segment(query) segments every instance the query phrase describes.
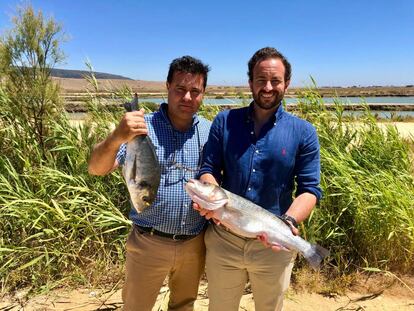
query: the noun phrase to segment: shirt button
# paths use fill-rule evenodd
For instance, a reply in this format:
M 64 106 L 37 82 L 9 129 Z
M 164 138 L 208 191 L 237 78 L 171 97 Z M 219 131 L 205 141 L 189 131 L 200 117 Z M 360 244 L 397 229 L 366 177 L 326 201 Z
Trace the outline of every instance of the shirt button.
M 252 131 L 249 133 L 253 135 L 255 133 Z
M 185 221 L 184 222 L 183 220 L 182 225 L 185 225 Z
M 248 191 L 251 191 L 251 188 L 249 186 Z
M 253 168 L 253 172 L 256 172 L 255 168 L 254 170 Z
M 256 150 L 255 153 L 259 153 L 259 150 Z

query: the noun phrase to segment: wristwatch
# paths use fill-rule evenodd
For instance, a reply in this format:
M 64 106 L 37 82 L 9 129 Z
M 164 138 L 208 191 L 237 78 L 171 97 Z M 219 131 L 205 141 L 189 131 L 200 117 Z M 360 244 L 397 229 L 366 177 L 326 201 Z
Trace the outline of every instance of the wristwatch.
M 285 222 L 285 223 L 289 225 L 291 224 L 296 228 L 298 228 L 298 224 L 295 218 L 291 216 L 284 214 L 279 217 Z

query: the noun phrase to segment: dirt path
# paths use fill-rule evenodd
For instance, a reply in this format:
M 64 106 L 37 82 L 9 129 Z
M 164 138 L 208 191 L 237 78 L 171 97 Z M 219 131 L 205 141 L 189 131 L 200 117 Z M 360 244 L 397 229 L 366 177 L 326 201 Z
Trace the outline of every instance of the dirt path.
M 363 294 L 355 292 L 349 292 L 345 295 L 341 296 L 333 295 L 329 297 L 313 293 L 297 293 L 289 291 L 285 300 L 285 311 L 294 311 L 334 310 L 338 311 L 342 310 L 397 311 L 414 311 L 414 295 L 410 295 L 405 291 L 400 292 L 396 291 L 389 292 L 381 290 L 375 293 L 369 293 Z M 69 311 L 114 310 L 121 310 L 122 304 L 121 293 L 120 289 L 112 291 L 108 290 L 80 289 L 71 291 L 63 290 L 55 290 L 46 295 L 42 295 L 35 297 L 24 303 L 16 300 L 12 301 L 4 299 L 0 303 L 0 311 L 31 310 L 65 310 Z M 196 302 L 195 307 L 195 311 L 204 311 L 208 309 L 208 300 L 206 297 L 206 284 L 200 286 L 199 298 Z M 158 299 L 153 311 L 162 311 L 167 310 L 168 296 L 168 289 L 164 286 L 160 292 Z M 247 294 L 242 297 L 241 305 L 239 310 L 254 310 L 254 304 L 251 294 Z

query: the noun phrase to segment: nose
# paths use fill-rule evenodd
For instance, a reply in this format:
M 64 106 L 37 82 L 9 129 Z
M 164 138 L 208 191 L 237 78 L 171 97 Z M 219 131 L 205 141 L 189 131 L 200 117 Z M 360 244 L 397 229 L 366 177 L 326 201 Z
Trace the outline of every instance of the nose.
M 186 101 L 190 101 L 191 99 L 191 95 L 190 91 L 187 91 L 184 95 L 183 99 Z
M 267 93 L 268 92 L 273 90 L 273 87 L 271 81 L 267 81 L 264 87 L 264 89 Z

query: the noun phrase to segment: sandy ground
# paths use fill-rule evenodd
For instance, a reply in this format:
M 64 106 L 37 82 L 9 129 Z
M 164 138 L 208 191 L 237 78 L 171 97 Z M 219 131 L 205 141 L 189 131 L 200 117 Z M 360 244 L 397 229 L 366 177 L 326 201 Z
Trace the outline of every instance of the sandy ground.
M 405 138 L 409 138 L 414 139 L 414 122 L 381 122 L 377 123 L 382 127 L 384 128 L 388 125 L 392 125 L 396 126 L 397 129 L 401 136 Z
M 399 311 L 403 311 L 414 310 L 414 293 L 403 289 L 400 291 L 393 291 L 381 290 L 363 294 L 351 291 L 342 296 L 336 295 L 324 295 L 313 293 L 296 293 L 291 289 L 285 297 L 284 311 L 342 310 Z M 120 310 L 122 307 L 121 290 L 80 289 L 71 291 L 65 290 L 55 290 L 47 294 L 38 296 L 24 302 L 19 301 L 15 297 L 14 301 L 4 299 L 0 303 L 0 310 L 4 311 L 25 310 L 80 310 L 84 311 L 99 310 Z M 206 292 L 206 285 L 205 283 L 200 286 L 199 297 L 195 305 L 195 311 L 204 311 L 208 310 L 208 300 Z M 159 297 L 152 311 L 162 311 L 167 310 L 168 296 L 169 293 L 167 288 L 163 287 L 160 292 Z M 254 310 L 254 305 L 252 294 L 245 294 L 242 298 L 239 310 Z

